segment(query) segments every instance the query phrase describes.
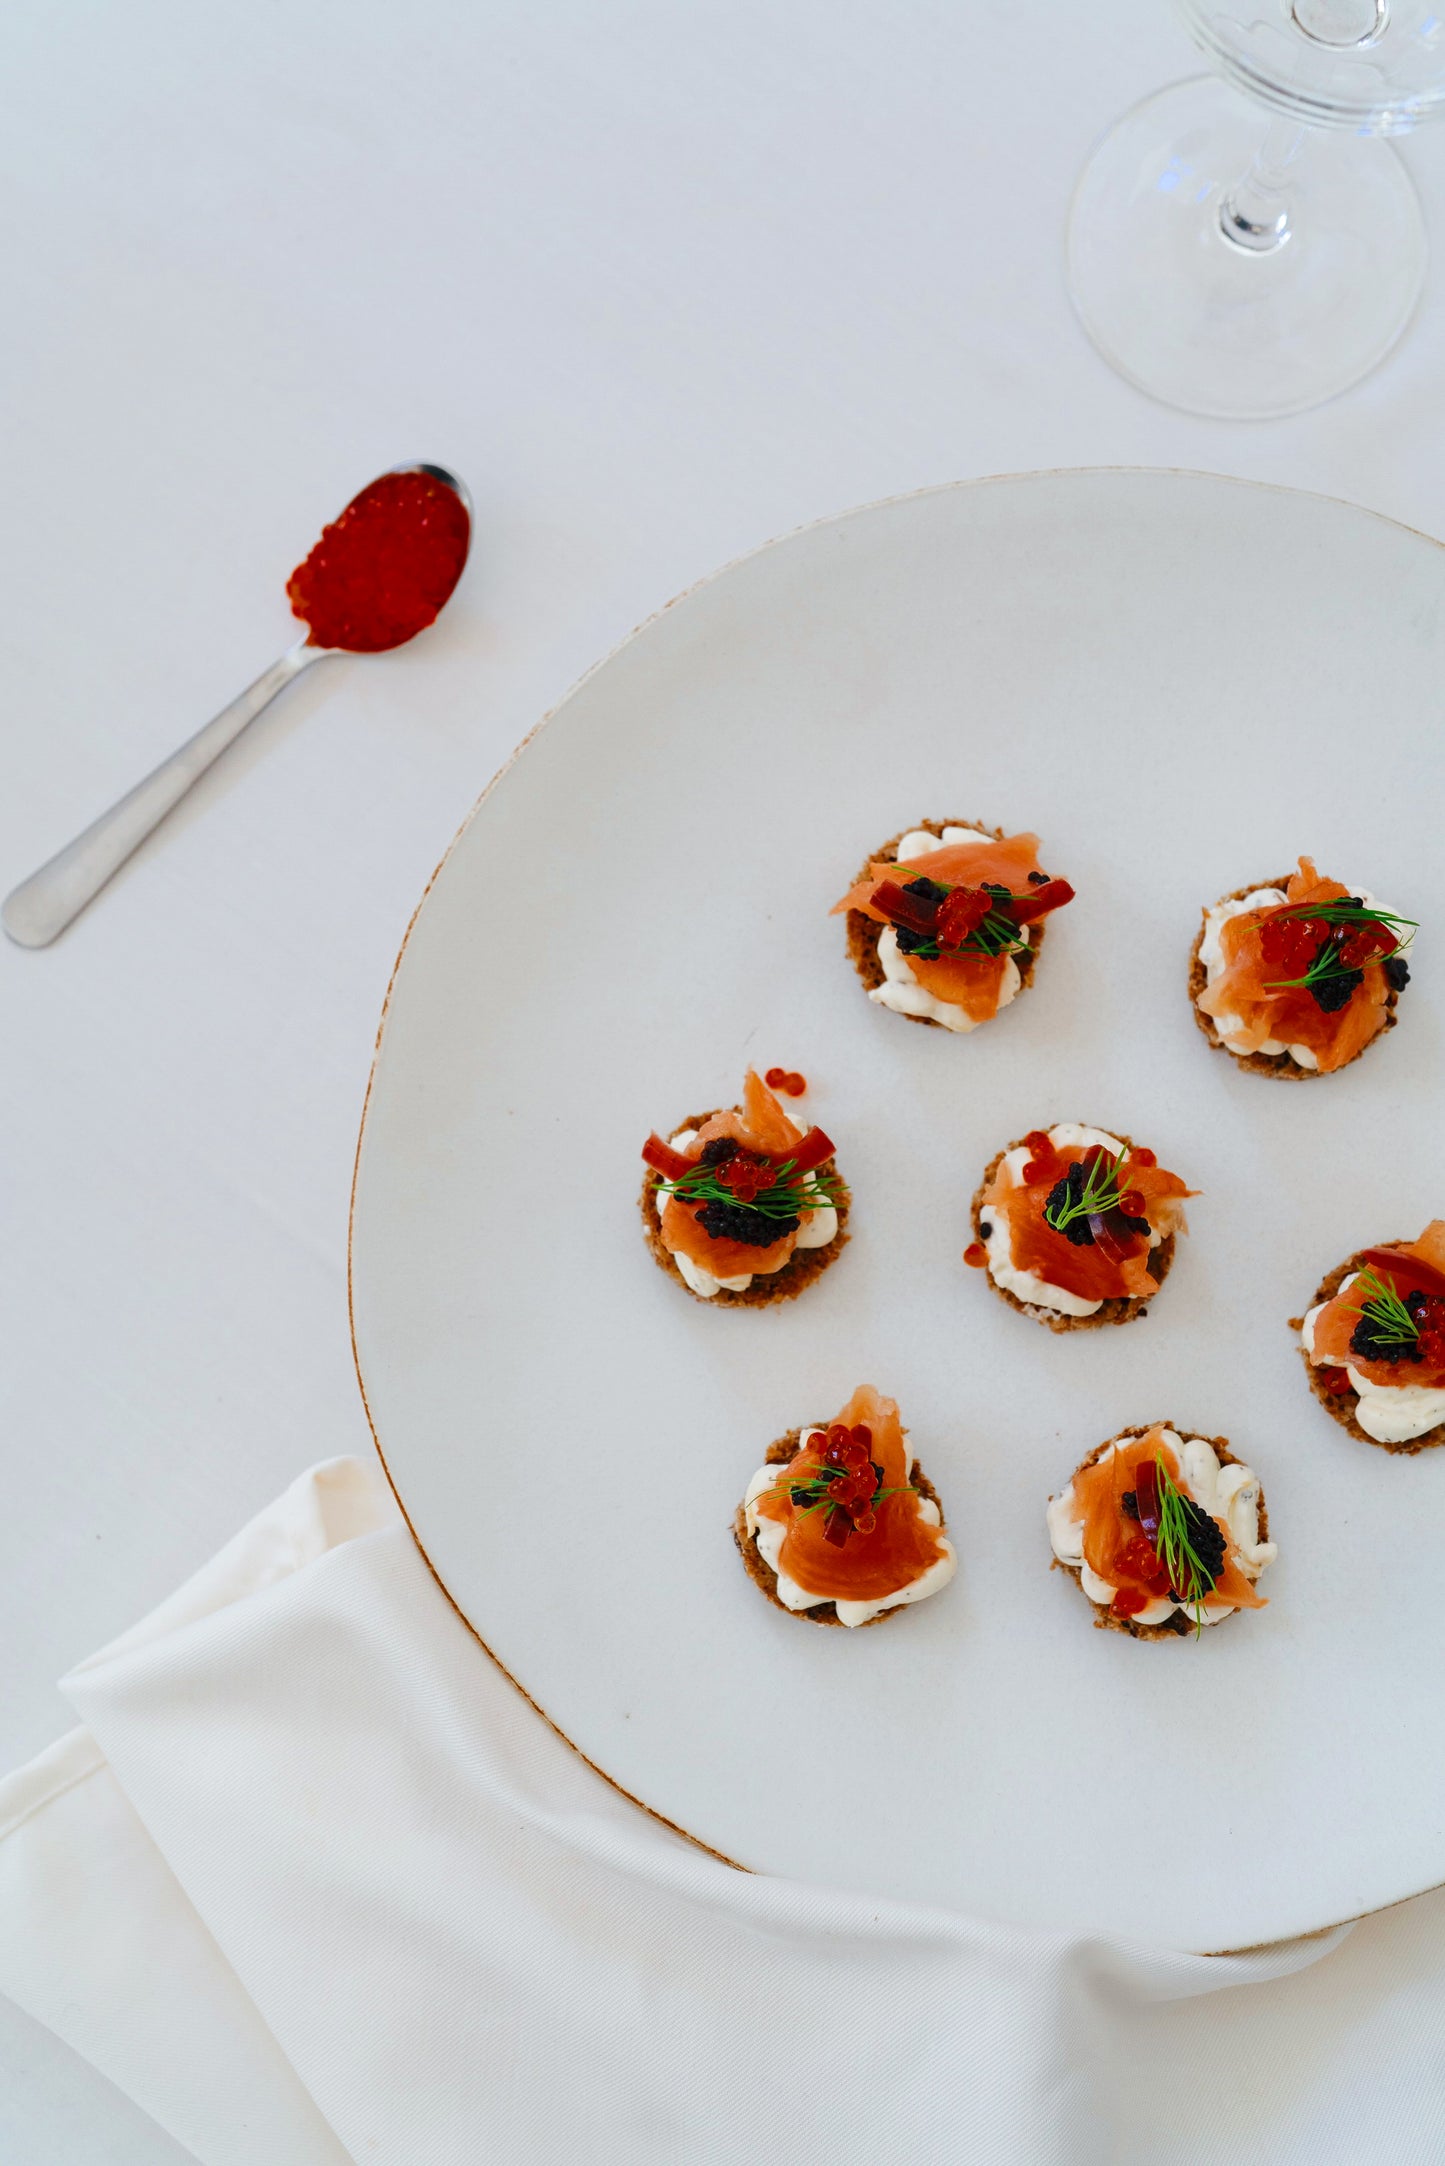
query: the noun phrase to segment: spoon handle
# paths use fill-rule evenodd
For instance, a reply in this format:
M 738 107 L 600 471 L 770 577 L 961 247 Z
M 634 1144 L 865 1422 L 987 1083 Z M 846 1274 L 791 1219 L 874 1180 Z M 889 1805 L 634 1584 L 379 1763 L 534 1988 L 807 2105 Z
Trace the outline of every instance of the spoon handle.
M 328 651 L 302 641 L 282 655 L 263 675 L 85 830 L 9 894 L 0 913 L 5 932 L 22 946 L 41 947 L 56 939 L 209 768 L 288 683 Z

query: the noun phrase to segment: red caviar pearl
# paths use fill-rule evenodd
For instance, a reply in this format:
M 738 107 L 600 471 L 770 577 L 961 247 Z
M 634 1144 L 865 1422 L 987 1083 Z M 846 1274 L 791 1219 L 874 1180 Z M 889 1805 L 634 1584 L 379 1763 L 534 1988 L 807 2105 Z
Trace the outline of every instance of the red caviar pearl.
M 1137 1588 L 1121 1588 L 1116 1592 L 1110 1605 L 1111 1612 L 1118 1616 L 1127 1617 L 1136 1615 L 1149 1604 L 1150 1597 L 1145 1590 Z
M 1321 1379 L 1325 1389 L 1333 1395 L 1343 1395 L 1353 1389 L 1346 1370 L 1338 1366 L 1324 1369 Z
M 984 1266 L 987 1260 L 987 1251 L 983 1244 L 976 1241 L 969 1244 L 963 1253 L 963 1259 L 968 1266 L 976 1268 Z
M 768 1087 L 775 1090 L 786 1086 L 788 1079 L 788 1071 L 780 1067 L 770 1067 L 765 1074 L 764 1081 Z
M 1138 1190 L 1128 1190 L 1121 1195 L 1119 1208 L 1124 1215 L 1131 1217 L 1141 1217 L 1146 1215 L 1146 1200 Z
M 799 1072 L 793 1071 L 788 1073 L 784 1081 L 783 1087 L 789 1095 L 796 1097 L 806 1094 L 807 1086 L 806 1077 Z

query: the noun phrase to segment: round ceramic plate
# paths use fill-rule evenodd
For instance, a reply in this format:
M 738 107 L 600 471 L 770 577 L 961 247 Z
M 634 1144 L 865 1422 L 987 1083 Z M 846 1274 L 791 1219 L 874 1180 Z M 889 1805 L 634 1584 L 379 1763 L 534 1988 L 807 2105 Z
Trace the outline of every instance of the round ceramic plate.
M 1031 1925 L 1128 1931 L 1196 1950 L 1242 1946 L 1319 1927 L 1445 1880 L 1444 1451 L 1396 1458 L 1351 1439 L 1310 1398 L 1288 1323 L 1332 1265 L 1372 1240 L 1413 1237 L 1445 1204 L 1440 1137 L 1444 877 L 1438 710 L 1445 677 L 1445 560 L 1435 543 L 1354 507 L 1217 478 L 1133 471 L 1044 474 L 943 489 L 851 513 L 765 548 L 674 603 L 581 683 L 481 802 L 413 922 L 388 1003 L 359 1152 L 353 1235 L 354 1326 L 362 1384 L 387 1468 L 428 1560 L 481 1640 L 568 1739 L 631 1795 L 741 1865 Z M 1043 1506 L 1093 1444 L 1158 1417 L 1230 1442 L 1261 1474 L 1280 1551 L 1264 1609 L 1194 1639 L 1148 1644 L 1094 1629 L 1085 1598 L 1049 1561 Z M 688 1298 L 647 1253 L 636 1206 L 646 1132 L 738 1096 L 747 1064 L 801 1068 L 855 1195 L 852 1243 L 801 1301 L 718 1312 Z M 1425 924 L 1400 1026 L 1334 1078 L 1290 1085 L 1238 1071 L 1195 1030 L 1184 986 L 1201 903 L 1286 870 L 1300 851 Z M 827 1631 L 768 1606 L 743 1572 L 729 1529 L 744 1484 L 780 1432 L 834 1414 L 862 1379 L 896 1396 L 961 1553 L 952 1587 L 875 1631 Z M 1027 996 L 970 1040 L 915 1027 L 867 1002 L 828 910 L 872 845 L 927 815 L 1038 830 L 1047 867 L 1076 885 Z M 1057 1337 L 1006 1307 L 962 1261 L 971 1192 L 994 1150 L 1032 1127 L 1072 1119 L 1126 1130 L 1201 1190 L 1171 1276 L 1143 1323 Z

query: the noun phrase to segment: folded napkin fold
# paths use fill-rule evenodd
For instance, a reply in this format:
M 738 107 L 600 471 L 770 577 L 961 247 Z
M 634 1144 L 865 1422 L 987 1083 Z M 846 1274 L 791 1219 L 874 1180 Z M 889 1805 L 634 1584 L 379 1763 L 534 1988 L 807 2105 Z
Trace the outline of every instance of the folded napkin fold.
M 1445 2123 L 1437 2041 L 1445 2003 L 1445 1897 L 1436 1895 L 1318 1939 L 1234 1957 L 1201 1959 L 1118 1940 L 1010 1931 L 954 1915 L 731 1871 L 629 1805 L 553 1735 L 489 1661 L 439 1592 L 374 1468 L 341 1459 L 313 1469 L 159 1610 L 64 1680 L 84 1725 L 0 1786 L 0 1988 L 90 2058 L 207 2166 L 475 2166 L 476 2160 L 675 2166 L 778 2155 L 799 2166 L 878 2160 L 1052 2166 L 1110 2161 L 1309 2166 L 1441 2156 Z

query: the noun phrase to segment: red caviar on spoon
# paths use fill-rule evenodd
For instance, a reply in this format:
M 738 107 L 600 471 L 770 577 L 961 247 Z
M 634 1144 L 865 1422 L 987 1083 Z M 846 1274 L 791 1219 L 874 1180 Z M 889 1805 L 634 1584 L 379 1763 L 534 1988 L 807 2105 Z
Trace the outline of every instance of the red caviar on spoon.
M 289 683 L 318 660 L 343 651 L 376 652 L 399 646 L 430 625 L 453 592 L 466 561 L 470 536 L 469 500 L 462 481 L 439 466 L 418 465 L 391 470 L 362 491 L 323 535 L 287 585 L 294 613 L 310 626 L 310 636 L 289 648 L 268 670 L 165 761 L 10 894 L 3 907 L 3 929 L 17 944 L 40 948 L 57 938 L 196 783 Z
M 468 509 L 455 487 L 431 469 L 421 467 L 384 474 L 357 495 L 322 535 L 287 584 L 294 614 L 309 626 L 309 644 L 321 648 L 359 652 L 386 651 L 405 643 L 432 624 L 454 590 L 467 560 L 471 525 Z

